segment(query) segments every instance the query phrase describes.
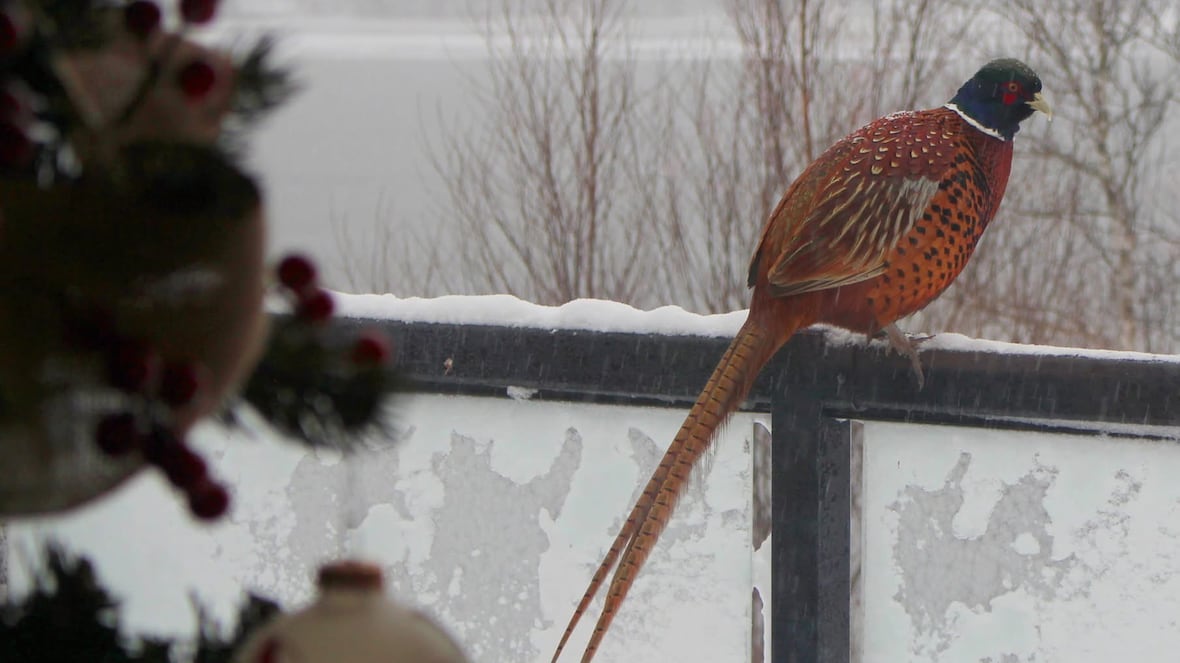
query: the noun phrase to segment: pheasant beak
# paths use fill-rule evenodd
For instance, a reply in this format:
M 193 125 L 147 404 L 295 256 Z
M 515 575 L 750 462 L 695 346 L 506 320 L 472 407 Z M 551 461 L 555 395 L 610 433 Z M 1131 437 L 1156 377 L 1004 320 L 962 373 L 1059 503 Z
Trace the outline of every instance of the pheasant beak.
M 1041 91 L 1034 94 L 1034 95 L 1032 100 L 1025 103 L 1035 111 L 1039 111 L 1045 114 L 1048 121 L 1052 122 L 1053 112 L 1051 106 L 1046 98 L 1042 95 Z

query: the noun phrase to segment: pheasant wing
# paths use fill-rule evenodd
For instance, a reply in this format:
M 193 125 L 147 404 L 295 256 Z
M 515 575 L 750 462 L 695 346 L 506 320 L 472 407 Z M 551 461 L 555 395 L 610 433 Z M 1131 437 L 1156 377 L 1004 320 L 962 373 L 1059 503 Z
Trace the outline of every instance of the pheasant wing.
M 770 217 L 751 265 L 750 286 L 756 282 L 764 260 L 771 293 L 779 297 L 848 285 L 876 277 L 886 269 L 888 256 L 924 213 L 954 161 L 957 151 L 965 146 L 962 137 L 933 111 L 888 115 L 835 144 L 800 175 Z

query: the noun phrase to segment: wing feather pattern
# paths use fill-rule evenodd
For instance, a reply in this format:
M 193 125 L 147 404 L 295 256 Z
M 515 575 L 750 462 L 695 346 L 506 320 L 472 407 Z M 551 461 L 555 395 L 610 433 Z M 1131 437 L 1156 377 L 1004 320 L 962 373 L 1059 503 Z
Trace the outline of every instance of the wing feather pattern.
M 962 136 L 935 117 L 923 120 L 921 112 L 888 116 L 839 141 L 800 176 L 771 215 L 751 264 L 749 285 L 754 286 L 763 267 L 773 296 L 780 297 L 849 285 L 877 277 L 887 268 L 888 257 L 924 213 L 954 164 L 952 157 Z M 764 255 L 767 247 L 781 247 L 775 255 Z

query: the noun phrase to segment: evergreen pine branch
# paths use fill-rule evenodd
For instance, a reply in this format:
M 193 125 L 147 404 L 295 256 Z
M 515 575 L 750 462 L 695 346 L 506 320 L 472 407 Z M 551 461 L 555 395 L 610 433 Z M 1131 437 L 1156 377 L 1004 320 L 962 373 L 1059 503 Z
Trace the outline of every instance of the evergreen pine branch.
M 233 653 L 242 647 L 252 633 L 278 615 L 281 611 L 277 603 L 264 597 L 250 593 L 240 607 L 236 626 L 230 633 L 229 637 L 223 637 L 220 631 L 204 609 L 198 606 L 199 637 L 196 650 L 191 663 L 228 663 L 232 658 Z
M 247 124 L 252 124 L 287 101 L 299 89 L 289 68 L 279 66 L 274 63 L 274 54 L 275 40 L 269 36 L 264 36 L 257 41 L 237 63 L 237 90 L 232 101 L 232 111 L 239 119 Z
M 242 398 L 277 430 L 311 447 L 334 447 L 347 451 L 363 443 L 365 439 L 383 431 L 382 415 L 386 402 L 398 388 L 398 374 L 387 364 L 358 366 L 347 360 L 347 341 L 339 334 L 331 338 L 327 329 L 308 325 L 291 316 L 276 316 L 267 349 L 241 393 Z
M 281 612 L 276 602 L 250 593 L 240 607 L 236 626 L 224 637 L 200 604 L 196 606 L 198 625 L 195 652 L 191 643 L 160 638 L 126 638 L 121 633 L 118 603 L 101 584 L 88 560 L 71 556 L 55 543 L 46 548 L 43 568 L 39 570 L 32 591 L 20 601 L 0 605 L 0 663 L 60 663 L 64 661 L 105 663 L 229 663 L 233 654 L 255 630 Z
M 220 143 L 229 154 L 245 154 L 245 139 L 249 132 L 273 111 L 287 102 L 299 89 L 290 68 L 277 65 L 274 61 L 275 40 L 271 37 L 263 36 L 238 60 L 236 86 Z
M 47 549 L 45 566 L 30 594 L 17 604 L 0 606 L 0 642 L 6 643 L 0 650 L 0 663 L 58 663 L 62 661 L 99 661 L 103 663 L 171 663 L 171 645 L 159 640 L 126 642 L 120 633 L 117 601 L 101 586 L 90 563 L 86 559 L 69 557 L 60 547 L 51 544 Z

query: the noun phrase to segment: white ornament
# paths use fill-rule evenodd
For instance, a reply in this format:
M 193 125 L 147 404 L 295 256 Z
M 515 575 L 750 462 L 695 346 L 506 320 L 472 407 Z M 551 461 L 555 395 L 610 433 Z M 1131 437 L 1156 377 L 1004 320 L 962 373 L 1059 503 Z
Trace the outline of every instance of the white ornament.
M 456 641 L 427 615 L 392 600 L 384 591 L 382 573 L 378 567 L 360 562 L 337 562 L 321 568 L 318 582 L 320 594 L 312 604 L 299 612 L 280 616 L 253 634 L 234 658 L 234 663 L 467 663 L 467 659 Z

